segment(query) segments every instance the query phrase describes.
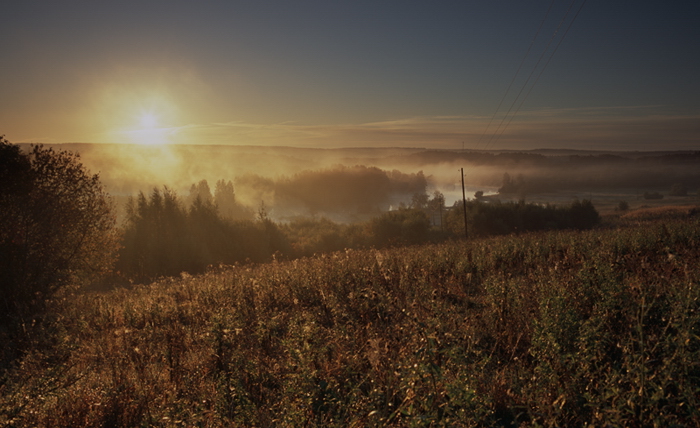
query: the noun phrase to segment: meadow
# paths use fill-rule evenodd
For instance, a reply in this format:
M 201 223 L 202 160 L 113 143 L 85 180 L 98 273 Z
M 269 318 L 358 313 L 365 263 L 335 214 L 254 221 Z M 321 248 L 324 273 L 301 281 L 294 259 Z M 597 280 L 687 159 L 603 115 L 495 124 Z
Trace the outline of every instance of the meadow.
M 86 427 L 183 426 L 219 427 L 230 426 L 419 427 L 440 426 L 700 426 L 700 234 L 700 219 L 688 213 L 656 214 L 618 218 L 592 230 L 540 232 L 383 249 L 347 250 L 288 261 L 216 267 L 201 275 L 182 275 L 104 292 L 64 289 L 51 302 L 44 316 L 26 320 L 21 335 L 5 338 L 3 361 L 8 362 L 0 380 L 0 424 L 6 426 Z

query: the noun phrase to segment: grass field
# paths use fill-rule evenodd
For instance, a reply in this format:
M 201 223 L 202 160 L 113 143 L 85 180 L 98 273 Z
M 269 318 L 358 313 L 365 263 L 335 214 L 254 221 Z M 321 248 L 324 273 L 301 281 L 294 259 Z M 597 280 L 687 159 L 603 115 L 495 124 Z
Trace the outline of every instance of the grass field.
M 352 426 L 686 426 L 700 426 L 700 218 L 686 213 L 622 216 L 612 225 L 587 232 L 561 231 L 381 250 L 352 250 L 287 262 L 221 267 L 198 277 L 188 275 L 102 293 L 67 291 L 52 302 L 45 317 L 27 320 L 21 332 L 2 332 L 7 366 L 0 381 L 0 424 L 7 426 L 95 427 Z

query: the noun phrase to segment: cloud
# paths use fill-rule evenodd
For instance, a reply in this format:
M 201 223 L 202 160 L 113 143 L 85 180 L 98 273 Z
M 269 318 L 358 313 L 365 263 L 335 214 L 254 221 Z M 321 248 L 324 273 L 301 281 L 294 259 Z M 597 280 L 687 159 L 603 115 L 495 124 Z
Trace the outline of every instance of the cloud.
M 658 114 L 658 106 L 622 107 L 607 108 L 565 109 L 547 109 L 521 113 L 511 121 L 480 116 L 441 116 L 415 117 L 355 124 L 312 125 L 289 122 L 266 124 L 239 122 L 226 122 L 203 125 L 195 124 L 169 128 L 168 135 L 171 143 L 216 145 L 225 144 L 267 146 L 319 147 L 411 147 L 449 149 L 462 148 L 481 150 L 525 150 L 543 148 L 555 148 L 603 150 L 679 150 L 700 149 L 700 115 Z
M 515 148 L 563 148 L 601 150 L 639 151 L 662 150 L 700 150 L 700 115 L 681 115 L 653 113 L 644 108 L 618 107 L 620 108 L 565 110 L 546 112 L 549 116 L 534 114 L 530 117 L 520 121 L 509 128 L 499 140 L 497 144 Z
M 357 124 L 307 125 L 290 122 L 271 124 L 255 124 L 239 122 L 216 123 L 209 125 L 194 125 L 182 128 L 178 136 L 178 142 L 200 144 L 222 144 L 263 145 L 310 147 L 373 147 L 378 146 L 417 147 L 443 146 L 472 135 L 465 128 L 474 127 L 470 123 L 472 119 L 460 117 L 424 117 Z

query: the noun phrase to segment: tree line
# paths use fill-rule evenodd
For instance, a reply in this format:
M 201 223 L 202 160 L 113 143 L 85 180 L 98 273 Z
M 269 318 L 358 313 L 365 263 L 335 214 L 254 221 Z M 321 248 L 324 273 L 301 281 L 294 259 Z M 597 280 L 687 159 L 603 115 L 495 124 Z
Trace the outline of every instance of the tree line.
M 426 194 L 415 194 L 410 205 L 379 214 L 368 221 L 356 223 L 337 223 L 322 217 L 304 217 L 281 223 L 271 221 L 262 205 L 255 219 L 235 220 L 222 215 L 214 201 L 196 196 L 189 207 L 171 189 L 154 189 L 149 196 L 141 193 L 130 201 L 117 268 L 121 274 L 133 279 L 146 280 L 165 275 L 176 275 L 182 272 L 199 273 L 213 265 L 268 261 L 276 257 L 291 259 L 350 248 L 382 247 L 419 244 L 458 238 L 464 236 L 464 222 L 462 202 L 458 202 L 451 207 L 444 207 L 444 196 L 438 191 L 431 198 Z M 586 229 L 596 225 L 601 219 L 589 200 L 575 201 L 569 206 L 527 204 L 523 201 L 515 203 L 485 202 L 478 200 L 467 201 L 467 225 L 470 236 L 479 237 L 533 231 L 571 228 Z M 433 221 L 439 212 L 440 222 Z

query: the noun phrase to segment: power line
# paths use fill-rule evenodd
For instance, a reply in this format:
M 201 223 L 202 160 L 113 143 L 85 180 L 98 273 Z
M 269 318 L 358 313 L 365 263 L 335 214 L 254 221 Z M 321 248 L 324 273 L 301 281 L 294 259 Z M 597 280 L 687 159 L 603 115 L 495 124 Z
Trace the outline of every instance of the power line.
M 480 145 L 482 140 L 498 113 L 511 88 L 522 68 L 543 26 L 548 17 L 551 10 L 556 0 L 552 0 L 542 20 L 531 41 L 529 46 L 518 67 L 505 92 L 491 118 L 489 122 L 480 137 L 477 143 L 477 149 Z
M 486 144 L 486 149 L 501 137 L 519 111 L 522 106 L 536 84 L 571 28 L 574 22 L 585 5 L 586 0 L 580 6 L 553 50 L 547 59 L 524 96 L 521 98 L 524 92 L 558 34 L 560 30 L 566 21 L 576 1 L 572 0 L 566 12 L 560 21 L 539 57 L 519 91 L 517 95 L 513 100 L 508 110 L 503 117 Z M 497 108 L 478 141 L 477 146 L 480 146 L 483 139 L 490 127 L 521 70 L 526 59 L 529 55 L 533 45 L 550 13 L 555 0 L 552 0 L 547 11 L 534 36 L 509 85 Z M 518 102 L 520 99 L 520 102 L 514 112 L 512 111 Z
M 566 19 L 573 5 L 576 0 L 572 0 L 569 7 L 550 38 L 548 42 L 521 88 L 517 95 L 513 100 L 509 108 L 496 129 L 490 138 L 487 146 L 490 146 L 499 136 L 500 138 L 499 131 L 508 117 L 535 72 L 555 38 Z M 502 134 L 505 130 L 505 126 L 501 132 L 501 133 Z
M 565 31 L 547 60 L 543 67 L 538 74 L 533 83 L 530 87 L 506 125 L 495 140 L 497 142 L 505 131 L 505 130 L 510 124 L 513 119 L 517 114 L 532 90 L 539 80 L 544 71 L 547 67 L 556 52 L 561 44 L 568 33 L 574 22 L 583 8 L 587 0 L 583 0 L 581 5 L 567 27 Z M 572 7 L 574 2 L 572 1 Z M 568 10 L 567 13 L 568 16 Z

